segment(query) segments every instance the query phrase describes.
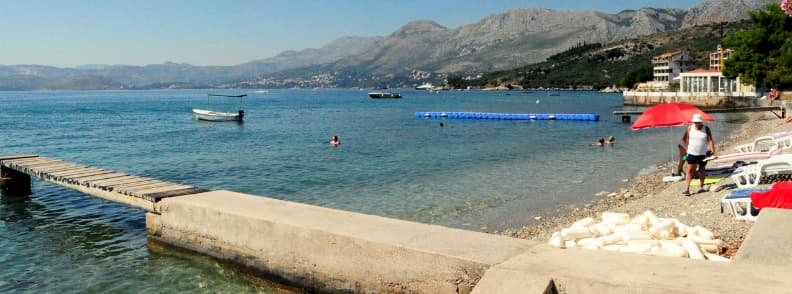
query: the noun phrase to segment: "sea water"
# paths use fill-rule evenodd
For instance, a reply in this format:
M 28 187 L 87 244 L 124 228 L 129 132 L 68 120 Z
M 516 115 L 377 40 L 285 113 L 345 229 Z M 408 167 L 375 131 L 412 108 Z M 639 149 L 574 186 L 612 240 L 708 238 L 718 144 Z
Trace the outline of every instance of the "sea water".
M 489 231 L 530 224 L 535 216 L 571 204 L 595 200 L 598 191 L 614 191 L 630 178 L 674 157 L 683 128 L 664 128 L 633 131 L 611 112 L 622 109 L 622 95 L 591 92 L 561 92 L 561 96 L 549 96 L 544 92 L 449 91 L 437 93 L 402 89 L 402 99 L 370 99 L 363 90 L 321 90 L 195 90 L 0 92 L 0 155 L 36 154 L 127 173 L 211 189 L 223 189 L 370 214 L 473 230 Z M 137 292 L 149 290 L 227 292 L 278 291 L 278 286 L 251 283 L 245 276 L 209 259 L 146 245 L 144 211 L 94 198 L 35 179 L 32 196 L 18 197 L 2 196 L 0 207 L 0 291 L 37 291 Z M 599 122 L 448 119 L 414 118 L 416 111 L 459 111 L 513 113 L 599 113 Z M 193 107 L 235 112 L 238 98 L 206 98 L 208 93 L 248 94 L 241 103 L 246 113 L 244 123 L 196 121 L 190 112 Z M 742 114 L 714 115 L 716 122 L 710 124 L 718 141 L 746 120 Z M 594 147 L 599 137 L 615 136 L 614 146 Z M 332 148 L 327 142 L 336 134 L 342 145 Z

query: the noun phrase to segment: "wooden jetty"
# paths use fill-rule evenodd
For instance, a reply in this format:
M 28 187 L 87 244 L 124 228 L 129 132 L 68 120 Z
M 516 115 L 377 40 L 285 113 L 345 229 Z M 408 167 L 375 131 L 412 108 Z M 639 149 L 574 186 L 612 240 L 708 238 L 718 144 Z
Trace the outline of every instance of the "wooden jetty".
M 124 173 L 73 163 L 51 158 L 33 155 L 23 155 L 21 156 L 12 156 L 0 157 L 0 167 L 4 181 L 4 188 L 9 187 L 24 190 L 30 190 L 30 176 L 34 177 L 66 187 L 75 189 L 94 196 L 144 209 L 150 212 L 156 212 L 156 203 L 164 198 L 205 192 L 209 190 L 186 185 L 162 181 L 156 179 L 131 175 Z

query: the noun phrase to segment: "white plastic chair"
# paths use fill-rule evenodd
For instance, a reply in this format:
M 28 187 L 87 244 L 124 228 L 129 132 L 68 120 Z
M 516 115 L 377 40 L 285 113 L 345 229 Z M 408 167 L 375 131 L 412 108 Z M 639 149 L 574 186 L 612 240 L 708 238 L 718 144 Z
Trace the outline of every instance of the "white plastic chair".
M 786 174 L 792 174 L 792 154 L 783 154 L 781 155 L 776 155 L 764 160 L 758 161 L 757 164 L 743 166 L 739 168 L 732 173 L 731 178 L 736 185 L 740 188 L 747 188 L 756 187 L 761 182 L 763 178 L 770 176 Z
M 724 210 L 724 207 L 729 208 L 728 209 L 737 220 L 746 220 L 755 221 L 759 213 L 757 209 L 753 206 L 750 197 L 750 191 L 745 191 L 748 193 L 730 193 L 724 196 L 721 201 L 721 214 Z M 764 191 L 762 190 L 756 190 L 759 191 Z
M 769 150 L 773 148 L 773 146 L 780 146 L 784 149 L 788 149 L 792 148 L 792 133 L 783 132 L 785 133 L 776 133 L 772 135 L 766 136 L 761 136 L 756 138 L 753 143 L 743 144 L 735 147 L 736 150 L 741 153 L 750 152 L 762 152 L 762 150 Z

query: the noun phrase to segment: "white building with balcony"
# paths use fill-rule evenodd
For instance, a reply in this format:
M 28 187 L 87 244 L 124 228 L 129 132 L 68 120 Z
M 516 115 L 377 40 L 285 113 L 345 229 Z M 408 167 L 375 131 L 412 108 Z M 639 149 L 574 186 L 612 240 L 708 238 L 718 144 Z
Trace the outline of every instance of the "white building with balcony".
M 675 78 L 679 76 L 683 72 L 693 69 L 694 62 L 692 57 L 687 52 L 681 51 L 675 51 L 656 56 L 652 59 L 654 82 L 669 84 L 673 84 L 678 82 Z

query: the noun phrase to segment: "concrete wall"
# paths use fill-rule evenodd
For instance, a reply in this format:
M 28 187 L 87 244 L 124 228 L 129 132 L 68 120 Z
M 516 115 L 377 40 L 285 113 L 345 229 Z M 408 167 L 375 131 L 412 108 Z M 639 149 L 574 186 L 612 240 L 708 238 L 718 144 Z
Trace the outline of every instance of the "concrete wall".
M 792 269 L 788 266 L 779 266 L 691 260 L 683 258 L 650 256 L 627 253 L 588 250 L 579 248 L 560 249 L 539 245 L 526 252 L 490 269 L 475 288 L 473 293 L 489 294 L 496 293 L 543 293 L 551 280 L 561 293 L 655 293 L 659 294 L 682 293 L 789 293 L 792 288 Z
M 716 96 L 699 96 L 674 92 L 631 92 L 624 92 L 624 105 L 631 106 L 650 106 L 663 103 L 678 102 L 686 103 L 703 108 L 723 108 L 746 107 L 768 106 L 768 100 L 742 97 Z
M 523 252 L 535 244 L 529 241 L 386 218 L 319 207 L 226 191 L 213 191 L 204 193 L 164 199 L 158 203 L 160 215 L 153 213 L 147 214 L 148 238 L 254 268 L 297 285 L 309 286 L 321 291 L 455 293 L 468 293 L 489 268 Z

